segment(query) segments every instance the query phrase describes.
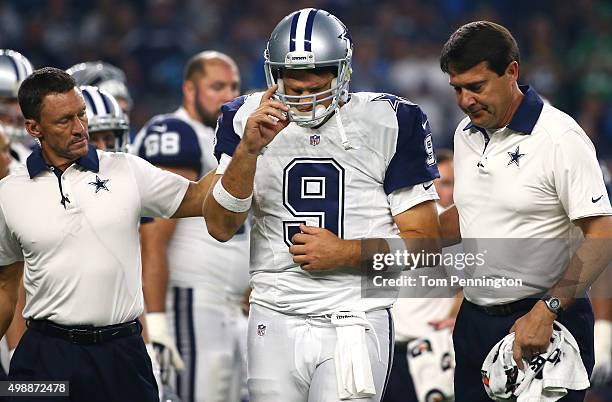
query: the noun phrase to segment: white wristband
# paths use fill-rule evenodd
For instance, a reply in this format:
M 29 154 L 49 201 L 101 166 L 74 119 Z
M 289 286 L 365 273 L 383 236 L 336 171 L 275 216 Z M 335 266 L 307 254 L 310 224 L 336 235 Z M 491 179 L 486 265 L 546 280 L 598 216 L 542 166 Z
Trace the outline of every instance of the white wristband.
M 247 212 L 250 208 L 252 200 L 252 194 L 248 197 L 244 199 L 237 198 L 232 195 L 223 187 L 221 178 L 216 183 L 213 189 L 213 196 L 216 201 L 224 208 L 232 212 L 239 213 Z

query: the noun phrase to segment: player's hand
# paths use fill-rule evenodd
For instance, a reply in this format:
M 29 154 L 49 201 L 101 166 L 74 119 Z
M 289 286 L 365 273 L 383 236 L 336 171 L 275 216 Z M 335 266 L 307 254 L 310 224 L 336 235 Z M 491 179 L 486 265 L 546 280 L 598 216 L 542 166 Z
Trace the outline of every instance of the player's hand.
M 546 306 L 543 301 L 538 301 L 528 313 L 516 320 L 509 333 L 515 332 L 515 338 L 513 346 L 513 357 L 518 367 L 522 370 L 524 370 L 523 358 L 529 360 L 534 356 L 546 352 L 549 345 L 553 330 L 553 323 L 556 317 Z
M 243 295 L 241 301 L 241 309 L 244 315 L 248 317 L 250 308 L 250 296 L 252 291 L 252 287 L 247 287 L 243 293 Z
M 292 239 L 293 245 L 289 248 L 289 252 L 293 255 L 293 261 L 301 265 L 303 269 L 309 271 L 326 270 L 350 266 L 358 266 L 360 255 L 359 241 L 355 240 L 343 240 L 339 238 L 329 230 L 317 227 L 307 226 L 302 224 L 300 227 L 301 233 L 294 235 Z
M 454 328 L 456 319 L 454 318 L 444 318 L 446 319 L 435 320 L 429 321 L 428 324 L 432 326 L 434 330 L 439 331 L 444 329 L 449 328 L 452 330 Z
M 276 100 L 271 98 L 279 85 L 274 85 L 266 91 L 262 97 L 259 107 L 251 114 L 247 120 L 242 141 L 243 145 L 250 154 L 258 155 L 262 149 L 270 143 L 278 133 L 290 124 L 287 115 L 289 107 Z
M 146 313 L 147 327 L 150 340 L 156 352 L 156 357 L 161 369 L 162 377 L 168 375 L 170 367 L 173 367 L 177 370 L 183 370 L 185 366 L 183 361 L 172 338 L 169 333 L 165 313 L 161 312 Z

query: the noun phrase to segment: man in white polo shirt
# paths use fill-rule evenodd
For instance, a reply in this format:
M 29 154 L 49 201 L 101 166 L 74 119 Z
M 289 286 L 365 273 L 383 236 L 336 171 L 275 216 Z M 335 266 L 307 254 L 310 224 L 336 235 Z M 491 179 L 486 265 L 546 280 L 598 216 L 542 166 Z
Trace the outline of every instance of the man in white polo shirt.
M 593 314 L 585 290 L 610 259 L 600 244 L 612 238 L 612 212 L 594 147 L 584 132 L 571 117 L 544 102 L 532 88 L 518 85 L 519 53 L 516 42 L 508 30 L 498 24 L 482 21 L 464 25 L 452 35 L 443 48 L 440 63 L 455 91 L 458 105 L 468 116 L 457 127 L 455 138 L 455 185 L 454 198 L 456 206 L 443 215 L 442 224 L 447 235 L 458 226 L 466 251 L 479 252 L 488 251 L 485 266 L 465 274 L 473 277 L 522 279 L 522 286 L 496 288 L 492 286 L 468 286 L 464 288 L 465 300 L 458 315 L 453 336 L 456 355 L 455 396 L 457 402 L 487 401 L 480 370 L 484 359 L 493 346 L 509 332 L 515 332 L 514 358 L 520 368 L 524 367 L 522 358 L 528 359 L 547 350 L 554 320 L 559 321 L 569 329 L 579 344 L 582 359 L 589 375 L 593 366 Z M 579 228 L 586 239 L 573 256 L 567 245 Z M 583 401 L 585 391 L 571 391 L 563 400 Z
M 32 153 L 25 166 L 0 182 L 0 332 L 2 336 L 12 317 L 19 274 L 25 261 L 24 283 L 26 291 L 26 303 L 23 315 L 28 321 L 28 328 L 11 360 L 9 377 L 15 380 L 32 381 L 49 380 L 70 382 L 70 401 L 158 401 L 158 396 L 149 358 L 140 334 L 141 327 L 136 318 L 143 312 L 138 225 L 141 216 L 180 217 L 200 215 L 208 183 L 203 180 L 196 183 L 154 167 L 142 159 L 122 153 L 105 153 L 88 145 L 87 117 L 84 99 L 72 78 L 60 69 L 44 68 L 36 71 L 23 82 L 19 91 L 19 100 L 29 134 L 38 140 L 41 146 Z

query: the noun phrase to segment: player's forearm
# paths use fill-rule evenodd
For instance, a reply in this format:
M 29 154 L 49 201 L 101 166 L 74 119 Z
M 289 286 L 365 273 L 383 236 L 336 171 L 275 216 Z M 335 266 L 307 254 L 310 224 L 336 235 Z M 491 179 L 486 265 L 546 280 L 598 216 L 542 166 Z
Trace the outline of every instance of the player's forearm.
M 20 281 L 18 294 L 17 301 L 12 321 L 9 327 L 6 332 L 7 343 L 9 350 L 15 349 L 26 330 L 26 325 L 25 320 L 23 317 L 23 310 L 25 306 L 25 289 L 23 285 L 23 281 Z
M 147 311 L 152 312 L 165 312 L 166 295 L 168 278 L 168 268 L 165 259 L 155 264 L 145 264 L 143 260 L 143 290 L 145 303 Z
M 452 206 L 443 211 L 439 216 L 440 225 L 441 229 L 442 243 L 444 247 L 452 246 L 461 242 L 461 237 L 458 212 L 456 206 L 452 204 Z
M 6 266 L 0 266 L 0 338 L 4 336 L 12 321 L 17 303 L 19 283 L 22 274 L 23 262 L 19 262 Z
M 581 297 L 591 285 L 609 265 L 612 260 L 612 238 L 598 238 L 586 237 L 571 259 L 560 280 L 549 290 L 549 294 L 560 299 L 562 306 L 567 307 L 571 305 L 576 297 Z
M 236 198 L 244 199 L 248 197 L 252 194 L 258 154 L 250 153 L 241 141 L 237 147 L 230 163 L 223 176 L 222 181 L 224 188 Z
M 246 151 L 246 149 L 239 144 L 229 165 L 221 178 L 218 177 L 214 180 L 221 180 L 224 189 L 235 198 L 245 199 L 252 195 L 254 178 L 257 160 L 257 156 Z M 216 240 L 224 242 L 232 238 L 233 236 L 245 222 L 248 212 L 234 212 L 227 209 L 220 205 L 212 194 L 212 189 L 206 199 L 204 205 L 203 214 L 206 221 L 208 231 Z M 217 183 L 215 182 L 211 188 Z
M 153 222 L 141 225 L 140 231 L 141 237 L 143 290 L 146 308 L 150 312 L 161 312 L 165 311 L 166 294 L 168 278 L 168 271 L 167 249 L 176 226 L 177 221 L 156 218 Z

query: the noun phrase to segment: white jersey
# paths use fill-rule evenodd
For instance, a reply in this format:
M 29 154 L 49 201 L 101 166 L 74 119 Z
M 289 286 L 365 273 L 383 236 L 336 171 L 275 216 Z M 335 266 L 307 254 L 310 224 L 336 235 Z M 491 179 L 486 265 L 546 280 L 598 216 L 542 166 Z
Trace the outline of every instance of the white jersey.
M 255 177 L 253 203 L 254 224 L 251 234 L 251 268 L 252 302 L 277 311 L 295 314 L 327 314 L 340 310 L 368 311 L 389 307 L 395 298 L 361 298 L 361 275 L 356 269 L 340 268 L 326 272 L 307 272 L 294 262 L 288 250 L 292 236 L 298 232 L 300 223 L 326 228 L 343 239 L 355 239 L 397 237 L 399 232 L 393 220 L 394 216 L 424 201 L 438 199 L 431 182 L 438 174 L 427 118 L 416 104 L 392 95 L 371 93 L 355 93 L 339 112 L 349 141 L 355 149 L 347 150 L 343 147 L 335 117 L 331 118 L 322 127 L 315 129 L 304 128 L 292 123 L 275 137 L 258 159 Z M 256 93 L 224 105 L 217 130 L 216 156 L 222 161 L 217 173 L 222 173 L 241 138 L 247 118 L 259 105 L 263 93 Z
M 15 141 L 10 144 L 10 149 L 12 157 L 13 157 L 9 167 L 10 172 L 14 172 L 18 170 L 22 165 L 24 165 L 27 158 L 32 152 L 31 148 L 30 148 L 21 142 Z
M 248 231 L 244 230 L 227 243 L 220 243 L 209 235 L 205 222 L 201 217 L 179 219 L 168 247 L 169 282 L 171 286 L 204 288 L 210 290 L 210 296 L 229 297 L 239 299 L 248 285 L 249 244 Z M 195 169 L 201 177 L 218 166 L 213 153 L 214 130 L 191 118 L 181 106 L 175 113 L 156 116 L 147 123 L 135 137 L 132 152 L 158 166 L 169 167 L 185 167 Z

